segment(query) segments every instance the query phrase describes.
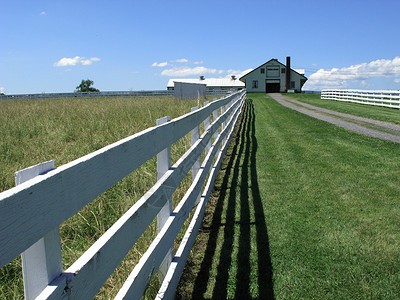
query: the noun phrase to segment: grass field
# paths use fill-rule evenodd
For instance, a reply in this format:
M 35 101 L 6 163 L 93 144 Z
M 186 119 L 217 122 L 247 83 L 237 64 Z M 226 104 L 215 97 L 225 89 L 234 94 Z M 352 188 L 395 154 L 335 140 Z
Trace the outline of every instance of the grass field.
M 57 99 L 36 100 L 0 101 L 0 192 L 14 186 L 14 172 L 38 163 L 54 159 L 57 167 L 156 124 L 156 119 L 167 115 L 174 118 L 189 112 L 191 108 L 198 105 L 198 101 L 177 101 L 170 97 L 123 97 L 119 98 Z M 74 216 L 60 226 L 64 269 L 69 266 L 87 249 L 134 203 L 156 182 L 156 160 L 152 159 L 130 175 L 100 196 Z M 156 233 L 155 223 L 153 223 L 132 250 L 98 295 L 98 298 L 110 298 L 115 294 L 147 247 Z M 20 258 L 17 258 L 0 270 L 0 299 L 23 299 L 23 287 Z M 176 161 L 190 146 L 190 134 L 173 145 L 171 150 L 172 162 Z M 181 199 L 191 180 L 188 175 L 173 196 L 174 203 Z M 155 293 L 151 289 L 157 287 L 150 287 L 150 293 Z
M 249 94 L 243 118 L 220 173 L 198 237 L 177 292 L 177 299 L 354 299 L 398 299 L 400 295 L 400 183 L 400 148 L 398 144 L 364 136 L 306 116 L 282 106 L 264 94 Z M 311 104 L 333 109 L 337 102 L 328 101 L 321 104 L 315 95 L 305 95 L 300 100 Z M 392 121 L 397 118 L 398 111 L 370 107 L 380 115 Z M 371 114 L 367 106 L 345 104 L 345 112 L 366 110 L 365 114 Z
M 330 100 L 321 100 L 320 94 L 286 94 L 287 97 L 306 103 L 316 106 L 344 113 L 352 114 L 352 115 L 369 118 L 381 121 L 390 122 L 396 124 L 400 124 L 400 110 L 392 108 L 387 108 L 369 105 L 367 105 Z

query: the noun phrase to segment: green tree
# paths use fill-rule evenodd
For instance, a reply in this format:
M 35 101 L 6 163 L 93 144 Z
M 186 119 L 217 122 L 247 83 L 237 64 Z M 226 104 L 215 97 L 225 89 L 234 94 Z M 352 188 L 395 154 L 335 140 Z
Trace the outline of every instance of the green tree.
M 77 86 L 75 92 L 99 92 L 99 90 L 91 86 L 95 83 L 91 80 L 87 79 L 88 80 L 82 80 L 80 84 L 80 85 Z

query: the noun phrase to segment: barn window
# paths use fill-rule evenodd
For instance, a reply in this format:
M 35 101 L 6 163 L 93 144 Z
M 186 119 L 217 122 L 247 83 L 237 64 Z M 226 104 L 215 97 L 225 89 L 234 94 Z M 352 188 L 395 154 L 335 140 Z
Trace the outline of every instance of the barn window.
M 286 68 L 282 68 L 281 71 L 282 74 L 285 74 L 286 72 Z
M 291 81 L 290 88 L 293 89 L 295 88 L 295 81 Z
M 252 84 L 252 88 L 258 88 L 258 80 L 253 80 Z
M 261 74 L 264 74 L 265 73 L 265 69 L 263 68 L 259 69 L 261 70 Z

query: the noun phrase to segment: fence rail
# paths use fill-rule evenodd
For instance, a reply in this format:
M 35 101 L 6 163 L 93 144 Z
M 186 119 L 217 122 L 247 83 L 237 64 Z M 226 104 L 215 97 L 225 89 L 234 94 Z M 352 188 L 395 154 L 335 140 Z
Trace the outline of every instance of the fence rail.
M 29 99 L 39 99 L 62 98 L 76 98 L 99 97 L 105 97 L 134 96 L 138 97 L 151 96 L 174 96 L 174 90 L 155 90 L 153 91 L 115 91 L 93 92 L 83 92 L 61 93 L 52 93 L 30 94 L 0 95 L 0 100 L 6 100 Z M 206 90 L 206 94 L 213 95 L 224 95 L 231 91 L 227 90 L 221 90 L 218 89 L 214 90 Z
M 124 139 L 55 169 L 51 163 L 28 169 L 16 174 L 17 186 L 0 194 L 0 268 L 22 253 L 24 262 L 24 286 L 43 278 L 44 282 L 35 284 L 33 290 L 25 288 L 26 298 L 61 299 L 59 298 L 88 299 L 95 295 L 153 220 L 158 216 L 159 233 L 132 272 L 118 294 L 116 298 L 140 299 L 148 282 L 160 266 L 167 266 L 163 275 L 167 273 L 157 297 L 167 299 L 172 298 L 187 257 L 193 243 L 217 174 L 245 100 L 245 91 L 241 91 L 210 103 L 205 102 L 203 109 L 193 108 L 192 112 L 171 121 L 167 117 L 158 121 L 158 125 Z M 156 155 L 158 164 L 157 169 L 160 177 L 154 186 L 143 196 L 115 223 L 75 262 L 66 270 L 60 271 L 61 262 L 60 241 L 58 234 L 59 225 L 72 216 L 102 193 Z M 169 146 L 192 131 L 192 147 L 170 168 Z M 190 170 L 192 170 L 192 184 L 176 208 L 172 212 L 170 200 L 173 193 Z M 171 247 L 179 231 L 194 207 L 195 213 L 176 255 L 171 254 Z M 44 266 L 39 270 L 25 270 L 31 263 Z M 204 122 L 204 131 L 201 137 L 199 127 Z M 204 160 L 200 161 L 202 152 L 206 152 Z M 212 124 L 209 118 L 213 115 Z
M 400 91 L 390 90 L 352 90 L 348 89 L 344 90 L 327 89 L 321 91 L 321 99 L 332 100 L 357 103 L 378 106 L 400 109 Z

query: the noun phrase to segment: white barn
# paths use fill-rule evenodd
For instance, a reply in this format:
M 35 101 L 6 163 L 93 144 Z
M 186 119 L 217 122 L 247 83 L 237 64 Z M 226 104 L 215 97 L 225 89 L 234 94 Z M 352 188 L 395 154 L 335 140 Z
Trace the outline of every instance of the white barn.
M 200 99 L 201 97 L 203 100 L 206 96 L 206 85 L 204 84 L 191 83 L 175 82 L 174 85 L 174 95 L 175 99 Z
M 308 79 L 304 76 L 304 70 L 294 70 L 290 68 L 290 57 L 286 57 L 286 66 L 278 61 L 277 59 L 272 59 L 238 79 L 243 82 L 247 91 L 252 93 L 287 92 L 301 92 L 301 88 Z
M 227 90 L 225 91 L 234 90 L 240 90 L 245 88 L 245 84 L 234 76 L 227 78 L 206 78 L 203 76 L 201 76 L 197 79 L 171 79 L 168 81 L 167 88 L 169 90 L 174 90 L 174 82 L 186 83 L 205 84 L 207 91 L 214 90 Z

